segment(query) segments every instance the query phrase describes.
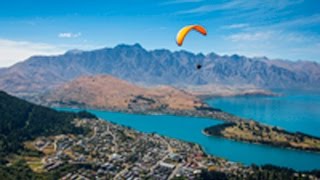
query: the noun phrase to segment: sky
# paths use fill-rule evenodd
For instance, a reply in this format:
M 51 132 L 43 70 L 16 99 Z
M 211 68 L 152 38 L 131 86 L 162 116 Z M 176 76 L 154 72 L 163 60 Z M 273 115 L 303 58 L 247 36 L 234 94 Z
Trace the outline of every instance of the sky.
M 240 54 L 250 57 L 260 57 L 265 56 L 272 59 L 303 60 L 320 61 L 320 0 L 164 0 L 160 1 L 154 0 L 68 0 L 11 0 L 0 2 L 0 67 L 7 67 L 34 55 L 49 55 L 60 54 L 72 49 L 90 50 L 107 47 L 113 47 L 119 44 L 132 44 L 139 43 L 148 50 L 156 49 L 183 50 L 206 54 L 212 52 L 222 55 Z M 204 26 L 208 32 L 207 37 L 195 32 L 190 32 L 186 38 L 182 47 L 177 46 L 175 40 L 176 35 L 180 28 L 192 24 L 198 24 Z

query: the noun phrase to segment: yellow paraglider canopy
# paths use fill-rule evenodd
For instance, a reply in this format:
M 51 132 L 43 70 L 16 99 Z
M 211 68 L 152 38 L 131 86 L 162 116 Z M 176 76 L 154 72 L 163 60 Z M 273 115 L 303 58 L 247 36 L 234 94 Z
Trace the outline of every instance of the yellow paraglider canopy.
M 207 32 L 205 28 L 199 25 L 190 25 L 183 27 L 178 33 L 176 39 L 177 44 L 180 46 L 182 45 L 184 40 L 186 36 L 191 30 L 195 30 L 204 35 L 207 35 Z

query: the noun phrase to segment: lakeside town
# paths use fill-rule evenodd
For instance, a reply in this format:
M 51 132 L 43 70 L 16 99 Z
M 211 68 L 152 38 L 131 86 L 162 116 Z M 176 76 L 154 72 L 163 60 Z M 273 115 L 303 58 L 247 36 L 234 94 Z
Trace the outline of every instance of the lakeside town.
M 31 159 L 27 162 L 32 170 L 36 172 L 49 172 L 67 164 L 80 165 L 88 165 L 66 174 L 60 179 L 93 179 L 126 179 L 157 179 L 161 180 L 178 178 L 193 179 L 197 179 L 203 170 L 210 171 L 217 171 L 238 176 L 241 175 L 245 176 L 252 171 L 250 167 L 245 166 L 219 158 L 206 155 L 198 145 L 177 140 L 165 137 L 155 134 L 147 134 L 138 132 L 131 129 L 102 120 L 86 119 L 75 120 L 75 125 L 79 127 L 84 127 L 91 130 L 85 135 L 62 135 L 46 137 L 40 137 L 35 140 L 25 143 L 29 149 L 35 149 L 43 153 L 45 156 L 37 160 Z

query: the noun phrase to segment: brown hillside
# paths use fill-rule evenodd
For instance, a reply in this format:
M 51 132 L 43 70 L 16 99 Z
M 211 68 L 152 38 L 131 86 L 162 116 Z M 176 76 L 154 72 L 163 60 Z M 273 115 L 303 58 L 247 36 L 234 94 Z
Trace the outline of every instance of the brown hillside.
M 114 77 L 105 75 L 101 75 L 97 76 L 89 76 L 81 77 L 61 86 L 44 97 L 46 103 L 52 105 L 84 106 L 89 107 L 107 109 L 141 111 L 152 110 L 156 111 L 164 109 L 175 110 L 193 110 L 197 107 L 205 106 L 198 98 L 186 92 L 167 86 L 162 86 L 150 88 L 140 87 L 123 80 L 118 79 Z

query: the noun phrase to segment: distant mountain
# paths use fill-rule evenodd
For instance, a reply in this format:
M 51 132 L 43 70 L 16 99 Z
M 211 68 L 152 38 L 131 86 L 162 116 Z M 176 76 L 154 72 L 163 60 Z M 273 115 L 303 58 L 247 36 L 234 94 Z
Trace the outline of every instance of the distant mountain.
M 188 110 L 196 110 L 196 108 L 207 107 L 200 99 L 186 92 L 167 86 L 161 86 L 149 88 L 140 87 L 120 79 L 105 75 L 100 75 L 98 76 L 80 77 L 53 90 L 43 95 L 41 99 L 40 103 L 51 106 L 63 106 L 84 107 L 105 109 L 119 111 L 144 112 L 154 112 L 158 113 L 171 111 Z
M 147 85 L 157 85 L 162 84 L 178 86 L 193 85 L 224 84 L 225 85 L 252 85 L 263 88 L 320 88 L 320 65 L 315 62 L 299 61 L 295 62 L 280 60 L 270 60 L 266 58 L 249 58 L 237 55 L 227 56 L 222 56 L 212 53 L 207 55 L 199 54 L 195 54 L 185 51 L 172 52 L 164 49 L 148 51 L 143 48 L 138 44 L 134 45 L 119 45 L 113 48 L 107 48 L 91 51 L 72 50 L 62 55 L 54 56 L 35 56 L 28 59 L 9 68 L 0 69 L 0 88 L 9 92 L 22 94 L 27 93 L 34 93 L 46 90 L 84 75 L 90 75 L 107 74 L 136 83 L 141 83 Z M 195 67 L 201 63 L 203 67 L 199 70 Z

